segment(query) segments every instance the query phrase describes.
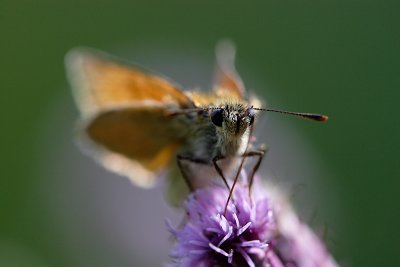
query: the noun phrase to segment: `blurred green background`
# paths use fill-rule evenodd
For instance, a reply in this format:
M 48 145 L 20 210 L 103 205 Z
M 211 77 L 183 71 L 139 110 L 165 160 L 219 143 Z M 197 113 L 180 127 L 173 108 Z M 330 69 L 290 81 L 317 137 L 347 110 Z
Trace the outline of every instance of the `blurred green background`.
M 270 93 L 277 100 L 270 105 L 288 110 L 325 112 L 332 119 L 322 126 L 289 119 L 302 135 L 306 136 L 320 157 L 319 162 L 327 168 L 321 172 L 320 198 L 327 194 L 341 217 L 336 225 L 335 216 L 325 218 L 331 228 L 329 247 L 337 260 L 345 266 L 400 266 L 398 239 L 400 235 L 399 224 L 400 163 L 398 153 L 400 149 L 400 122 L 397 116 L 400 93 L 400 58 L 399 5 L 397 1 L 256 1 L 246 4 L 242 1 L 88 1 L 0 0 L 0 106 L 2 115 L 0 166 L 0 261 L 14 263 L 18 266 L 25 266 L 27 260 L 34 266 L 109 266 L 84 260 L 85 251 L 80 252 L 74 261 L 66 250 L 51 211 L 46 207 L 51 188 L 40 189 L 46 177 L 40 169 L 44 166 L 55 168 L 51 158 L 41 156 L 49 151 L 74 146 L 72 142 L 58 146 L 56 134 L 43 139 L 43 134 L 54 126 L 50 123 L 53 110 L 62 102 L 66 117 L 58 116 L 57 121 L 69 129 L 76 115 L 64 74 L 63 57 L 70 48 L 83 45 L 98 48 L 120 56 L 128 56 L 129 47 L 156 47 L 194 54 L 212 64 L 214 46 L 221 37 L 229 37 L 236 43 L 238 50 L 237 64 L 247 85 L 266 84 L 269 88 L 256 88 L 257 93 L 266 99 Z M 59 163 L 53 175 L 64 172 L 63 165 Z M 315 205 L 327 209 L 330 205 L 322 201 Z M 331 186 L 335 188 L 335 196 L 330 195 Z

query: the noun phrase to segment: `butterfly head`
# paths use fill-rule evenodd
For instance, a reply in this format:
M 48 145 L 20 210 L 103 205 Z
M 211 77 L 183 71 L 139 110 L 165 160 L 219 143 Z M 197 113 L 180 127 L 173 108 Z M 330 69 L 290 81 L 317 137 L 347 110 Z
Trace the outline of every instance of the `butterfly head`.
M 228 104 L 221 107 L 213 108 L 210 114 L 211 122 L 217 127 L 218 131 L 229 137 L 240 137 L 248 130 L 250 126 L 254 123 L 255 111 L 252 107 L 247 107 L 243 105 L 239 104 Z

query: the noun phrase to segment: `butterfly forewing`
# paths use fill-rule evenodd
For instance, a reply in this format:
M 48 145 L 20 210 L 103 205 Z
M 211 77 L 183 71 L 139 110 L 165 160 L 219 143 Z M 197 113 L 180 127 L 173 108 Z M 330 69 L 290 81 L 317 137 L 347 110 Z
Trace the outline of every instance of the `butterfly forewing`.
M 101 53 L 85 49 L 78 49 L 69 53 L 66 60 L 70 80 L 75 93 L 76 101 L 81 112 L 81 121 L 80 125 L 81 141 L 86 151 L 98 160 L 107 168 L 120 174 L 130 177 L 132 181 L 139 185 L 147 186 L 152 184 L 156 176 L 166 168 L 179 147 L 185 141 L 185 131 L 188 122 L 181 117 L 167 117 L 167 111 L 194 107 L 192 101 L 174 85 L 165 79 L 119 62 L 108 57 Z
M 243 82 L 236 70 L 234 62 L 235 58 L 236 51 L 235 47 L 231 42 L 227 41 L 222 41 L 217 44 L 216 50 L 216 54 L 217 64 L 214 76 L 214 89 L 217 93 L 226 94 L 227 91 L 229 94 L 234 95 L 238 98 L 243 99 L 246 97 L 245 87 Z
M 118 107 L 134 102 L 146 103 L 146 101 L 154 102 L 158 102 L 165 106 L 169 105 L 183 108 L 192 106 L 191 100 L 179 89 L 179 87 L 158 75 L 153 74 L 140 68 L 131 66 L 95 50 L 89 49 L 82 48 L 75 49 L 68 53 L 66 60 L 68 75 L 73 87 L 77 104 L 81 111 L 83 116 L 92 114 L 110 108 Z

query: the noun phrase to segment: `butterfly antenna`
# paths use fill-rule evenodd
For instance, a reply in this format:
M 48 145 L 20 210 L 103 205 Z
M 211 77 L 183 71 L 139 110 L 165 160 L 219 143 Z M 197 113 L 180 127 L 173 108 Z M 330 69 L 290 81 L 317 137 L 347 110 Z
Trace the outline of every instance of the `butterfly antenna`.
M 252 108 L 252 109 L 261 111 L 265 111 L 278 113 L 292 115 L 303 118 L 321 122 L 326 121 L 328 120 L 328 116 L 319 114 L 309 113 L 293 112 L 281 110 L 271 109 L 256 108 Z

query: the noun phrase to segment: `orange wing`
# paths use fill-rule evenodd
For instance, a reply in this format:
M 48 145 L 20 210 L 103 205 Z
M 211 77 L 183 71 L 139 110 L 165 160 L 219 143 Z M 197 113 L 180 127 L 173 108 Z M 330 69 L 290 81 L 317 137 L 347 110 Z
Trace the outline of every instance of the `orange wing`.
M 129 105 L 133 102 L 138 103 L 152 103 L 157 102 L 158 104 L 175 106 L 183 108 L 192 106 L 191 100 L 175 85 L 166 79 L 134 66 L 129 65 L 98 51 L 86 48 L 78 48 L 69 52 L 66 57 L 66 61 L 68 77 L 72 84 L 73 90 L 77 104 L 83 116 L 89 116 L 100 111 L 110 108 L 119 107 L 123 105 Z
M 236 50 L 234 44 L 229 41 L 221 41 L 217 44 L 216 51 L 217 65 L 215 74 L 214 83 L 214 89 L 216 93 L 225 94 L 230 94 L 235 96 L 240 99 L 245 99 L 245 89 L 244 84 L 242 80 L 236 71 L 234 64 Z
M 81 140 L 87 151 L 103 165 L 110 170 L 129 177 L 134 183 L 143 186 L 150 186 L 158 175 L 166 168 L 177 149 L 185 139 L 184 131 L 187 127 L 187 122 L 176 117 L 167 117 L 165 114 L 168 109 L 178 109 L 195 107 L 193 103 L 184 93 L 171 83 L 160 77 L 119 62 L 99 52 L 86 49 L 72 50 L 67 56 L 66 62 L 69 78 L 73 88 L 76 101 L 82 116 L 81 128 L 83 129 Z

